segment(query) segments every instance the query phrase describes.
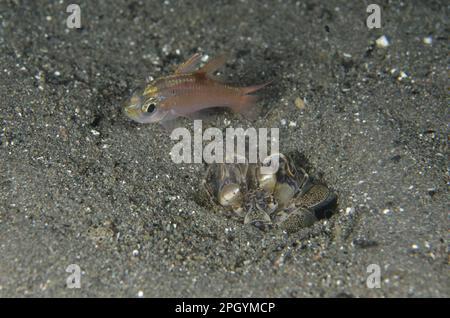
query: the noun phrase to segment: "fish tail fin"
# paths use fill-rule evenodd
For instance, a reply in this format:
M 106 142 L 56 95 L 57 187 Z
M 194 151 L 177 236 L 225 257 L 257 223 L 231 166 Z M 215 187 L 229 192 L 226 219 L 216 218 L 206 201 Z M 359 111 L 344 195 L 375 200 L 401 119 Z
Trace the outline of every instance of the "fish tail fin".
M 245 87 L 241 88 L 242 95 L 246 95 L 254 92 L 263 88 L 268 85 L 272 83 L 272 81 L 270 81 L 262 84 Z
M 239 113 L 243 115 L 245 117 L 249 119 L 256 119 L 258 115 L 258 113 L 255 109 L 256 104 L 258 100 L 258 96 L 252 95 L 243 95 L 239 97 L 237 98 L 239 98 L 236 104 L 230 106 L 233 112 Z

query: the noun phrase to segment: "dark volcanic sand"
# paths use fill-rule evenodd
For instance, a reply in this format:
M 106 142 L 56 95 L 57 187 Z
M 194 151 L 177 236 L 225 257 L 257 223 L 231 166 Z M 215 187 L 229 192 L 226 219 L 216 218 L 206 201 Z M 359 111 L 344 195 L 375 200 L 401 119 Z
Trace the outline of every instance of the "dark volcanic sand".
M 366 5 L 359 1 L 213 1 L 107 1 L 80 1 L 82 30 L 67 29 L 66 1 L 5 1 L 0 1 L 0 176 L 0 296 L 271 296 L 280 297 L 329 296 L 385 297 L 450 296 L 448 249 L 447 126 L 449 117 L 447 99 L 448 1 L 378 1 L 382 8 L 382 28 L 370 30 L 366 27 Z M 197 164 L 173 165 L 168 152 L 175 143 L 159 125 L 139 125 L 125 118 L 120 109 L 123 98 L 148 75 L 157 76 L 170 73 L 175 65 L 199 50 L 211 57 L 228 50 L 233 54 L 223 74 L 232 83 L 246 85 L 275 80 L 262 94 L 261 110 L 268 115 L 252 123 L 255 127 L 280 127 L 282 152 L 297 150 L 306 155 L 315 175 L 319 175 L 339 196 L 339 212 L 331 218 L 290 236 L 277 229 L 265 232 L 240 223 L 197 203 L 197 194 L 205 166 Z M 70 264 L 78 264 L 82 269 L 81 289 L 67 289 L 65 268 Z M 378 264 L 381 269 L 381 289 L 369 289 L 366 285 L 368 264 Z M 249 123 L 231 114 L 221 114 L 212 124 L 224 129 L 226 119 L 234 127 Z M 383 49 L 375 45 L 375 40 L 384 34 L 391 44 Z M 307 101 L 302 111 L 295 106 L 296 97 Z M 432 43 L 423 42 L 429 35 Z

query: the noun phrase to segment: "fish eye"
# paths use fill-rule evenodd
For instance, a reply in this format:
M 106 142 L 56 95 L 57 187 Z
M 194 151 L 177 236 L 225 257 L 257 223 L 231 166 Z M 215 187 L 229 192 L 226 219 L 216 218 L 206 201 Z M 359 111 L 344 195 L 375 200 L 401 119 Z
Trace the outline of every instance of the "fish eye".
M 151 103 L 147 106 L 144 106 L 143 109 L 144 112 L 149 113 L 153 113 L 155 111 L 156 107 L 155 103 Z

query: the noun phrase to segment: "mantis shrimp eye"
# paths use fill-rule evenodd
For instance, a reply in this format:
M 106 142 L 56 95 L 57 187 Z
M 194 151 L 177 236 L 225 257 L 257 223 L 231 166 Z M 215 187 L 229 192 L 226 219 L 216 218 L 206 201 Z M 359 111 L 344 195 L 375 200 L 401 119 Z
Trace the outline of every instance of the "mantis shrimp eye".
M 218 197 L 219 203 L 223 206 L 231 206 L 237 204 L 241 198 L 241 193 L 239 185 L 235 184 L 227 184 L 227 185 L 223 187 L 222 192 L 221 190 Z

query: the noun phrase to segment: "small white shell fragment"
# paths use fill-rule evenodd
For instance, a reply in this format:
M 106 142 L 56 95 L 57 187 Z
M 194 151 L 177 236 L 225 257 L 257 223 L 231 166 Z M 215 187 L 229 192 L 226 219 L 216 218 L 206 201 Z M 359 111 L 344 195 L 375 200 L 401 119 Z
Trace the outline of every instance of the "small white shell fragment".
M 345 211 L 346 216 L 347 215 L 350 215 L 354 213 L 355 212 L 355 208 L 353 207 L 347 207 Z
M 170 45 L 166 44 L 164 44 L 162 48 L 162 50 L 163 54 L 167 56 L 170 53 L 171 49 Z
M 383 36 L 379 37 L 376 41 L 376 43 L 377 47 L 384 48 L 389 46 L 390 44 L 389 40 L 388 39 L 384 34 Z
M 201 59 L 202 62 L 207 62 L 209 59 L 209 55 L 206 54 L 202 56 Z
M 408 75 L 404 72 L 402 70 L 397 78 L 397 80 L 401 81 L 402 80 L 408 77 Z
M 431 45 L 433 41 L 433 40 L 432 36 L 428 36 L 423 38 L 423 42 L 424 44 Z

